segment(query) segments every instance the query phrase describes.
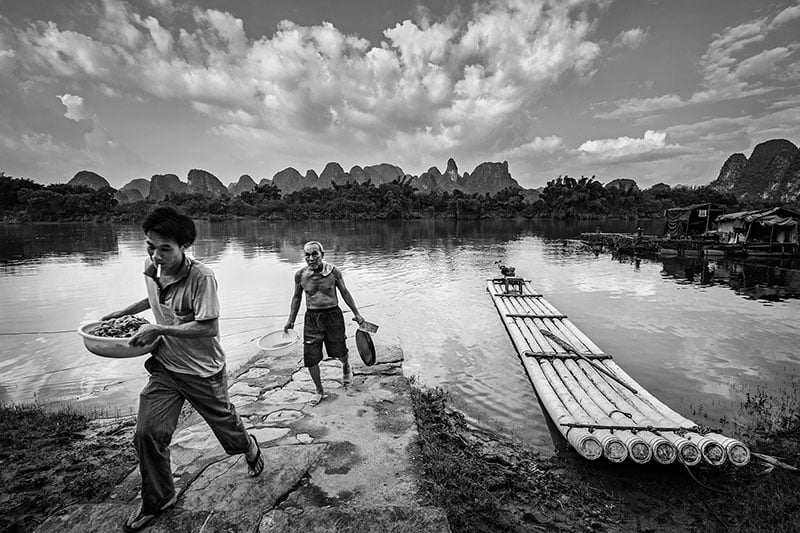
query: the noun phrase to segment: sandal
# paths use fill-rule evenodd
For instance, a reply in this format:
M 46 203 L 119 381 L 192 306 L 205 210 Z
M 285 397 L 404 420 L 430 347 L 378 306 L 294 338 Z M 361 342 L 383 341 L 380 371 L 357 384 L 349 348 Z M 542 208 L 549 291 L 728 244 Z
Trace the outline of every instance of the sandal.
M 151 521 L 170 508 L 176 503 L 178 496 L 176 492 L 155 514 L 146 515 L 142 513 L 142 510 L 134 511 L 123 524 L 123 530 L 127 533 L 134 533 L 146 527 Z
M 264 463 L 261 451 L 256 438 L 254 435 L 250 434 L 249 436 L 253 441 L 257 449 L 256 457 L 252 461 L 248 460 L 246 454 L 245 455 L 246 463 L 247 461 L 249 475 L 252 477 L 258 477 L 263 471 L 264 467 Z
M 328 398 L 328 395 L 323 393 L 324 394 L 317 393 L 309 402 L 310 406 L 313 407 L 317 406 L 320 402 Z

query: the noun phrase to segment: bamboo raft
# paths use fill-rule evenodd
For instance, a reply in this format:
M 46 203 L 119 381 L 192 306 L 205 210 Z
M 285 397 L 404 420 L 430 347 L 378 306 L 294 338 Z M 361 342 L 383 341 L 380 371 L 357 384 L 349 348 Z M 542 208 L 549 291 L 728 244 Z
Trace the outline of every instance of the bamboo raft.
M 540 294 L 534 291 L 528 279 L 507 276 L 487 279 L 487 288 L 530 380 L 547 413 L 567 442 L 582 456 L 593 461 L 604 455 L 611 462 L 620 463 L 629 458 L 636 463 L 643 464 L 653 460 L 664 465 L 677 461 L 692 467 L 703 461 L 716 467 L 727 462 L 740 467 L 750 462 L 750 451 L 742 442 L 720 434 L 703 431 L 698 425 L 669 408 L 637 383 L 605 353 Z

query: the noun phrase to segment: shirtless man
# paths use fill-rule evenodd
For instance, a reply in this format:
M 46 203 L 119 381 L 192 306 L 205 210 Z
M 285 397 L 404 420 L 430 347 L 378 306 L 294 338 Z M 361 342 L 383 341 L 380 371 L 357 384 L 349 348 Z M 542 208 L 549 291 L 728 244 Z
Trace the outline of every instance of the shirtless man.
M 304 322 L 304 363 L 316 387 L 317 396 L 312 403 L 315 405 L 325 398 L 320 372 L 319 364 L 323 357 L 323 343 L 329 357 L 342 360 L 343 379 L 342 383 L 346 388 L 352 381 L 352 372 L 350 368 L 343 313 L 338 306 L 337 289 L 345 302 L 354 314 L 354 320 L 360 324 L 364 321 L 356 306 L 351 294 L 345 285 L 342 274 L 335 266 L 323 261 L 324 251 L 322 244 L 316 241 L 310 241 L 304 245 L 304 253 L 307 266 L 297 271 L 294 278 L 295 288 L 291 302 L 290 313 L 284 331 L 292 330 L 299 310 L 303 294 L 306 296 L 306 312 Z

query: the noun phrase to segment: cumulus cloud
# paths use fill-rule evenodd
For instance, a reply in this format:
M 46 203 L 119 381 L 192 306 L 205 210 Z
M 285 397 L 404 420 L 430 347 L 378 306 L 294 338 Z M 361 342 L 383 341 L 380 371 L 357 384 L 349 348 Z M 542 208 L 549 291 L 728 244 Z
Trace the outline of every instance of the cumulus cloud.
M 693 104 L 728 100 L 761 94 L 774 90 L 777 82 L 785 80 L 786 63 L 797 50 L 796 42 L 766 50 L 758 50 L 753 47 L 765 41 L 769 32 L 798 16 L 793 8 L 787 8 L 771 20 L 767 16 L 727 28 L 714 36 L 700 60 L 700 73 L 703 78 L 697 91 L 685 98 L 674 94 L 669 94 L 645 99 L 637 98 L 619 100 L 614 110 L 596 114 L 596 118 L 629 118 L 683 107 Z
M 791 55 L 791 50 L 786 47 L 777 47 L 760 53 L 741 61 L 735 70 L 735 76 L 740 79 L 755 78 L 771 74 L 777 71 L 779 63 Z
M 788 84 L 792 84 L 796 85 L 800 84 L 800 61 L 796 61 L 791 63 L 782 69 L 780 73 L 776 76 L 780 81 Z
M 671 139 L 696 139 L 707 135 L 726 130 L 738 130 L 754 119 L 750 116 L 744 116 L 742 117 L 720 117 L 688 124 L 681 124 L 668 127 L 665 131 Z
M 58 96 L 62 103 L 67 109 L 66 113 L 64 115 L 65 117 L 77 122 L 91 118 L 87 111 L 84 103 L 84 99 L 80 96 L 79 96 L 66 93 Z
M 19 57 L 23 72 L 96 89 L 108 95 L 137 94 L 192 103 L 193 109 L 217 121 L 216 134 L 229 135 L 241 128 L 260 128 L 270 132 L 290 130 L 301 137 L 337 143 L 342 139 L 362 139 L 376 150 L 432 142 L 443 149 L 449 146 L 481 147 L 496 136 L 501 125 L 567 75 L 591 77 L 601 50 L 591 37 L 600 1 L 580 0 L 574 2 L 502 0 L 476 6 L 470 17 L 453 16 L 441 21 L 403 21 L 384 31 L 385 40 L 375 46 L 328 23 L 307 27 L 283 20 L 272 37 L 248 38 L 242 20 L 223 10 L 192 8 L 191 23 L 178 28 L 154 16 L 146 16 L 120 0 L 103 0 L 97 32 L 89 35 L 57 27 L 53 22 L 37 22 L 17 32 Z M 150 0 L 162 13 L 173 6 L 164 0 Z M 632 44 L 640 34 L 632 29 L 626 40 Z
M 110 98 L 121 98 L 121 93 L 117 90 L 103 83 L 97 86 L 101 93 Z
M 0 75 L 10 78 L 13 71 L 15 54 L 13 50 L 0 50 Z
M 629 48 L 634 49 L 639 47 L 644 40 L 647 32 L 641 28 L 637 27 L 622 32 L 615 38 L 612 46 L 622 48 Z
M 176 9 L 175 5 L 174 5 L 172 0 L 148 0 L 150 5 L 153 7 L 162 9 L 167 10 L 171 10 Z
M 54 141 L 53 137 L 49 134 L 29 131 L 25 131 L 20 135 L 23 149 L 30 153 L 36 153 L 51 156 L 56 153 L 67 151 L 67 147 L 60 144 Z
M 769 25 L 770 30 L 777 28 L 800 17 L 800 4 L 796 4 L 786 8 L 776 15 Z
M 626 136 L 610 139 L 601 139 L 585 141 L 578 148 L 579 151 L 604 159 L 616 158 L 660 150 L 670 147 L 675 148 L 675 145 L 667 145 L 665 141 L 667 135 L 665 131 L 646 130 L 642 138 L 633 138 Z
M 792 108 L 796 107 L 800 107 L 800 95 L 795 95 L 777 100 L 769 105 L 766 109 L 773 110 L 778 110 Z
M 552 135 L 553 136 L 541 137 L 537 136 L 531 141 L 502 152 L 498 154 L 498 158 L 503 159 L 524 159 L 533 156 L 545 154 L 551 155 L 560 152 L 567 151 L 562 138 L 558 136 Z
M 679 95 L 671 94 L 661 96 L 652 98 L 634 98 L 621 100 L 616 103 L 616 109 L 606 113 L 598 113 L 594 115 L 597 118 L 611 119 L 612 118 L 625 118 L 645 115 L 652 112 L 659 112 L 665 110 L 677 108 L 685 106 L 686 102 Z
M 2 74 L 10 79 L 16 62 L 17 55 L 15 51 L 16 45 L 13 32 L 7 31 L 6 27 L 10 23 L 0 14 L 0 74 Z
M 752 58 L 743 58 L 738 54 L 750 45 L 764 41 L 766 18 L 729 28 L 717 35 L 701 58 L 700 63 L 703 75 L 702 90 L 693 95 L 689 102 L 702 102 L 736 98 L 754 94 L 762 89 L 749 86 L 747 81 L 737 76 L 737 64 Z
M 684 137 L 706 139 L 722 136 L 730 132 L 737 132 L 744 135 L 747 140 L 738 146 L 752 146 L 767 139 L 776 137 L 790 139 L 800 138 L 800 98 L 792 95 L 767 107 L 763 113 L 733 117 L 721 117 L 692 124 L 674 126 L 667 129 L 671 139 Z

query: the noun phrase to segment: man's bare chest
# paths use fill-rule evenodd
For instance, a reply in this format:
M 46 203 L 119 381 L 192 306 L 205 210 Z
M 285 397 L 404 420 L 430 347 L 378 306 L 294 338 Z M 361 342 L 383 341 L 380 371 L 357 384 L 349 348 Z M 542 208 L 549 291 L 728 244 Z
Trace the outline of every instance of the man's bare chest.
M 332 294 L 335 290 L 335 281 L 332 276 L 322 276 L 318 274 L 313 274 L 304 277 L 301 282 L 302 287 L 307 294 L 312 296 L 320 293 L 325 294 Z

